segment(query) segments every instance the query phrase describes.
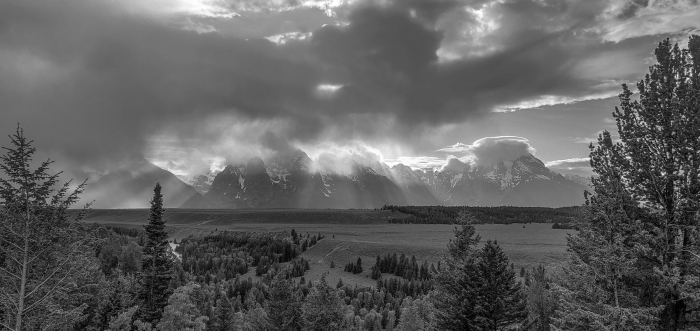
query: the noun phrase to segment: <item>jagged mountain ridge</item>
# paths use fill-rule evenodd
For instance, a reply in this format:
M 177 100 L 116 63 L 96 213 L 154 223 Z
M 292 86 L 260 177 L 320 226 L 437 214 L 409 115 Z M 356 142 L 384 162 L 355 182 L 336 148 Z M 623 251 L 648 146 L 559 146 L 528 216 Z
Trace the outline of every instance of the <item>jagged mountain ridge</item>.
M 258 157 L 251 158 L 246 164 L 230 165 L 216 176 L 206 196 L 208 207 L 227 208 L 280 208 L 284 207 L 297 208 L 370 208 L 379 207 L 385 204 L 407 204 L 403 192 L 391 179 L 377 173 L 371 168 L 355 163 L 351 163 L 352 171 L 348 174 L 312 170 L 312 161 L 304 152 L 297 150 L 290 154 L 277 156 L 270 161 L 268 166 Z
M 449 205 L 494 206 L 502 205 L 555 207 L 577 205 L 583 202 L 583 191 L 586 187 L 567 179 L 563 176 L 546 168 L 543 162 L 531 155 L 526 155 L 512 161 L 502 161 L 495 165 L 470 167 L 460 170 L 432 171 L 414 170 L 400 163 L 391 168 L 382 164 L 378 170 L 351 160 L 343 160 L 350 168 L 343 171 L 330 171 L 326 169 L 314 169 L 313 162 L 302 150 L 289 153 L 277 155 L 266 163 L 256 156 L 245 164 L 229 165 L 215 177 L 207 194 L 205 207 L 228 208 L 376 208 L 385 204 L 406 205 Z M 337 158 L 326 162 L 337 164 Z
M 441 170 L 415 170 L 400 163 L 391 167 L 379 163 L 369 166 L 328 154 L 321 156 L 315 163 L 301 150 L 279 154 L 265 162 L 257 156 L 246 163 L 230 165 L 215 175 L 211 173 L 197 177 L 187 185 L 171 173 L 156 166 L 141 156 L 129 160 L 116 169 L 93 176 L 84 195 L 84 201 L 95 200 L 95 208 L 147 208 L 155 182 L 160 182 L 163 187 L 165 205 L 169 208 L 377 208 L 386 204 L 401 205 L 538 206 L 555 207 L 577 205 L 583 202 L 583 190 L 588 188 L 546 168 L 543 163 L 532 155 L 527 155 L 512 161 L 503 161 L 491 166 L 471 166 Z
M 494 165 L 469 167 L 461 171 L 455 171 L 449 170 L 440 172 L 428 171 L 417 171 L 424 183 L 432 188 L 442 202 L 447 205 L 490 206 L 499 206 L 503 205 L 557 207 L 577 205 L 583 203 L 583 191 L 587 188 L 567 179 L 560 174 L 548 169 L 543 162 L 532 155 L 528 154 L 511 161 L 502 161 Z

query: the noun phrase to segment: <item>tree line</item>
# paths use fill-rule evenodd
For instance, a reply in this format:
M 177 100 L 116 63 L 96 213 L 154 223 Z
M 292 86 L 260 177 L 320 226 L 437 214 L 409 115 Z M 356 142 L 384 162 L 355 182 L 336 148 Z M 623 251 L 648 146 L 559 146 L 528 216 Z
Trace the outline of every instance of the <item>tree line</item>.
M 432 263 L 429 268 L 427 261 L 425 261 L 421 264 L 419 264 L 413 255 L 410 259 L 403 253 L 397 255 L 396 253 L 390 254 L 387 253 L 384 257 L 377 256 L 375 264 L 372 268 L 372 273 L 371 278 L 376 280 L 380 278 L 382 273 L 389 273 L 403 278 L 407 280 L 417 280 L 426 281 L 431 279 L 433 274 L 436 274 L 438 271 Z
M 581 207 L 564 207 L 558 208 L 536 207 L 514 207 L 510 206 L 488 207 L 448 206 L 404 206 L 384 205 L 381 209 L 405 214 L 409 217 L 395 217 L 389 218 L 388 223 L 409 224 L 451 224 L 465 222 L 469 222 L 473 224 L 501 224 L 524 223 L 572 223 L 580 220 L 583 216 Z
M 250 267 L 255 267 L 257 276 L 265 275 L 269 270 L 279 268 L 278 264 L 290 262 L 294 265 L 295 274 L 301 275 L 309 263 L 297 257 L 303 252 L 323 238 L 320 234 L 301 236 L 293 229 L 291 234 L 238 232 L 222 231 L 210 234 L 190 236 L 181 240 L 174 251 L 181 255 L 182 268 L 199 281 L 207 282 L 232 279 L 247 272 Z

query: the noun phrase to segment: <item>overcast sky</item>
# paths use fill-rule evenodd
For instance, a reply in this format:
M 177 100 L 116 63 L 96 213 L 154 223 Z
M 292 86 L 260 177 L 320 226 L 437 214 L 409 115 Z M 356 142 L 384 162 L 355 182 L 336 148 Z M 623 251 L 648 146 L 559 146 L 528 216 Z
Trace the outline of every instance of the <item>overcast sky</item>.
M 588 145 L 601 130 L 616 128 L 611 115 L 622 83 L 633 83 L 646 73 L 656 43 L 668 37 L 685 45 L 688 35 L 700 31 L 700 6 L 697 0 L 469 0 L 322 1 L 308 0 L 4 0 L 0 2 L 0 132 L 10 133 L 19 121 L 42 152 L 70 166 L 96 169 L 117 163 L 127 155 L 141 153 L 155 163 L 180 175 L 192 175 L 251 157 L 300 147 L 313 158 L 323 152 L 370 155 L 390 164 L 401 162 L 414 166 L 440 166 L 449 156 L 486 158 L 493 149 L 509 155 L 516 151 L 528 151 L 558 171 L 586 174 Z

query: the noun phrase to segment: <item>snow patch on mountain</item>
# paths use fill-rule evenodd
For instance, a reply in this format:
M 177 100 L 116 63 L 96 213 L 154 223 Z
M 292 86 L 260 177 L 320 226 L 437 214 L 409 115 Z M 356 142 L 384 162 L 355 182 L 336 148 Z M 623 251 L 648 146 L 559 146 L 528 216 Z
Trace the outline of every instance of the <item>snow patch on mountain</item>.
M 207 174 L 196 176 L 195 177 L 185 181 L 189 185 L 201 194 L 206 194 L 209 190 L 218 172 L 209 171 Z
M 451 184 L 452 187 L 456 186 L 457 183 L 462 180 L 463 174 L 459 174 L 455 176 L 450 180 Z
M 501 160 L 495 164 L 446 168 L 442 171 L 427 169 L 414 169 L 399 163 L 390 168 L 386 165 L 370 166 L 330 155 L 324 155 L 314 162 L 303 151 L 298 151 L 277 155 L 265 162 L 258 158 L 252 160 L 245 165 L 229 166 L 217 176 L 207 197 L 212 199 L 216 206 L 229 208 L 274 207 L 315 208 L 367 208 L 379 207 L 384 204 L 445 205 L 480 205 L 484 206 L 507 205 L 536 206 L 558 206 L 575 205 L 582 201 L 583 190 L 581 186 L 546 168 L 540 160 L 531 155 L 521 156 L 514 160 Z M 342 164 L 342 171 L 336 171 L 330 166 Z

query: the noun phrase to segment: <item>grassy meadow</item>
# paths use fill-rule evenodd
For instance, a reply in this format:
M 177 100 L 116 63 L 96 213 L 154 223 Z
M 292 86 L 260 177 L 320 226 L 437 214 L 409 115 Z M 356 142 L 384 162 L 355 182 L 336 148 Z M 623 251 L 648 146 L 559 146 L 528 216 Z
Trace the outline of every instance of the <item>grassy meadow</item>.
M 323 234 L 326 238 L 300 255 L 310 261 L 312 269 L 306 272 L 305 279 L 315 280 L 326 274 L 329 282 L 334 285 L 341 277 L 345 283 L 363 285 L 374 285 L 375 281 L 368 277 L 377 255 L 398 254 L 415 255 L 419 262 L 437 263 L 445 252 L 447 243 L 453 236 L 454 225 L 432 224 L 389 224 L 390 218 L 402 218 L 407 216 L 397 212 L 374 210 L 307 210 L 285 209 L 263 210 L 201 210 L 171 209 L 166 211 L 165 217 L 172 238 L 179 240 L 193 234 L 215 231 L 289 232 L 293 229 L 302 234 Z M 542 263 L 551 269 L 566 258 L 566 234 L 571 231 L 551 229 L 551 224 L 486 224 L 475 226 L 483 240 L 497 240 L 517 268 L 533 266 Z M 86 218 L 85 222 L 124 227 L 141 227 L 147 221 L 148 209 L 129 210 L 92 210 Z M 343 265 L 362 257 L 364 273 L 355 275 L 343 271 Z M 252 268 L 244 277 L 256 277 Z M 330 268 L 331 262 L 335 263 L 335 268 Z

